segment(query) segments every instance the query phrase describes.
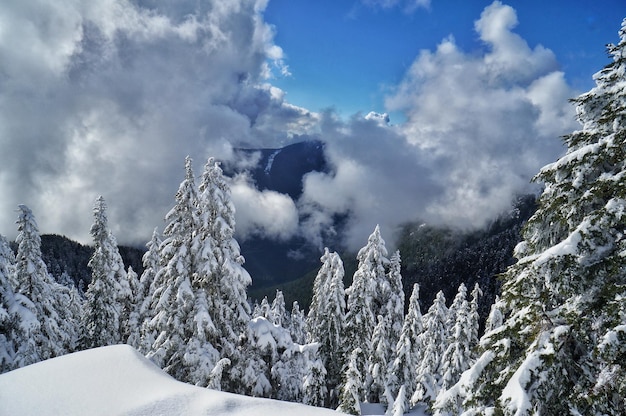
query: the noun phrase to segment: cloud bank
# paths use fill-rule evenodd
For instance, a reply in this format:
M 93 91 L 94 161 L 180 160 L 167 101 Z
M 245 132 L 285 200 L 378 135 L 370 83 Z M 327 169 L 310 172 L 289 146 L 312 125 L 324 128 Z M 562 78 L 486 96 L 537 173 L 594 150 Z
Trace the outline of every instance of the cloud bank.
M 155 225 L 161 225 L 182 175 L 182 162 L 187 154 L 196 159 L 196 169 L 200 169 L 210 154 L 227 160 L 233 145 L 264 146 L 290 141 L 291 135 L 305 133 L 315 121 L 313 114 L 285 102 L 281 91 L 267 83 L 273 75 L 288 72 L 280 48 L 273 43 L 273 29 L 263 21 L 262 13 L 266 2 L 250 0 L 176 1 L 79 0 L 70 2 L 39 0 L 24 2 L 1 2 L 0 9 L 0 136 L 0 233 L 13 234 L 17 203 L 27 203 L 37 215 L 42 231 L 62 233 L 87 242 L 92 203 L 102 193 L 110 208 L 109 218 L 120 241 L 133 242 L 143 241 Z
M 273 29 L 262 20 L 266 1 L 242 0 L 218 0 L 201 2 L 156 0 L 133 1 L 118 0 L 59 2 L 41 1 L 0 3 L 0 57 L 0 107 L 0 233 L 13 235 L 16 205 L 23 202 L 33 209 L 43 232 L 61 233 L 88 243 L 92 202 L 100 193 L 108 202 L 111 227 L 121 243 L 143 243 L 171 206 L 174 194 L 183 176 L 184 156 L 193 156 L 197 173 L 209 155 L 230 161 L 233 147 L 278 147 L 305 136 L 324 140 L 332 173 L 311 173 L 304 178 L 304 192 L 298 202 L 275 192 L 258 192 L 244 176 L 233 179 L 239 238 L 258 235 L 284 240 L 300 234 L 321 245 L 322 236 L 332 234 L 333 217 L 348 216 L 345 243 L 353 250 L 363 245 L 376 224 L 380 224 L 389 241 L 400 223 L 416 219 L 465 227 L 480 226 L 506 208 L 516 193 L 526 190 L 531 177 L 545 164 L 555 159 L 563 151 L 558 136 L 575 129 L 574 110 L 566 100 L 576 95 L 567 84 L 552 51 L 539 46 L 531 47 L 513 31 L 517 22 L 515 10 L 496 1 L 485 9 L 474 26 L 485 47 L 480 51 L 461 51 L 451 35 L 432 50 L 421 51 L 387 100 L 387 110 L 404 112 L 407 122 L 395 126 L 382 115 L 372 113 L 342 121 L 331 111 L 319 114 L 288 104 L 283 91 L 271 85 L 272 77 L 289 74 L 281 48 L 273 42 Z

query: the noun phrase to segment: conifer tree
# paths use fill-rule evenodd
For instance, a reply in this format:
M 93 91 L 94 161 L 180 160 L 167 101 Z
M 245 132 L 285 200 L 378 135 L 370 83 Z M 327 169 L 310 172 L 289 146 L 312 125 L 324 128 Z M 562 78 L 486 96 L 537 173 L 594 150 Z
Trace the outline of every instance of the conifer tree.
M 339 406 L 337 410 L 348 414 L 361 415 L 361 404 L 364 395 L 363 384 L 364 384 L 363 377 L 365 358 L 362 350 L 357 347 L 350 354 L 347 370 L 345 376 L 345 380 L 342 386 L 341 391 Z
M 160 269 L 160 260 L 159 248 L 161 244 L 161 239 L 156 227 L 153 232 L 151 240 L 146 245 L 147 249 L 142 258 L 144 269 L 139 281 L 139 287 L 136 307 L 138 311 L 138 320 L 140 327 L 140 338 L 138 348 L 142 353 L 147 353 L 156 339 L 157 334 L 154 330 L 150 328 L 150 320 L 153 318 L 152 309 L 157 304 L 153 302 L 153 295 L 162 284 L 155 279 Z
M 41 240 L 37 224 L 31 210 L 24 205 L 19 205 L 19 216 L 17 221 L 19 233 L 16 240 L 18 246 L 15 271 L 18 284 L 17 290 L 29 300 L 28 306 L 39 325 L 38 330 L 31 332 L 35 347 L 35 354 L 25 359 L 28 364 L 62 355 L 69 351 L 74 340 L 75 329 L 73 320 L 64 321 L 61 312 L 69 298 L 61 289 L 48 272 L 47 267 L 42 258 L 41 247 Z M 37 325 L 30 325 L 33 329 Z
M 395 346 L 399 340 L 403 325 L 404 317 L 405 296 L 402 282 L 401 269 L 401 257 L 398 249 L 390 258 L 388 275 L 389 289 L 389 294 L 386 303 L 381 310 L 380 315 L 384 316 L 388 316 L 391 325 L 388 334 L 389 345 Z M 394 357 L 387 356 L 388 361 Z
M 597 86 L 574 100 L 582 129 L 563 137 L 568 148 L 566 155 L 542 169 L 535 179 L 545 184 L 538 209 L 523 231 L 524 241 L 516 247 L 515 254 L 519 260 L 506 272 L 502 289 L 502 302 L 506 318 L 502 326 L 485 335 L 480 343 L 486 348 L 477 362 L 468 372 L 473 375 L 450 401 L 463 402 L 468 414 L 491 413 L 510 415 L 558 414 L 613 415 L 623 414 L 626 394 L 626 332 L 625 328 L 626 268 L 624 229 L 626 205 L 626 32 L 626 19 L 621 26 L 619 44 L 608 47 L 614 61 L 594 76 Z
M 496 296 L 495 300 L 490 309 L 490 312 L 485 323 L 485 334 L 489 333 L 502 325 L 504 321 L 504 317 L 502 312 L 503 304 L 499 296 Z
M 30 356 L 35 355 L 35 346 L 30 334 L 39 330 L 39 323 L 33 313 L 34 306 L 30 300 L 20 293 L 16 293 L 12 282 L 15 281 L 15 257 L 5 237 L 0 234 L 0 374 L 36 361 L 36 357 L 31 360 Z
M 359 347 L 365 360 L 362 364 L 365 370 L 362 374 L 362 381 L 366 382 L 368 365 L 367 360 L 373 355 L 372 335 L 377 322 L 377 316 L 386 308 L 391 290 L 388 279 L 387 270 L 389 263 L 385 243 L 381 236 L 379 226 L 376 226 L 374 232 L 369 236 L 367 245 L 358 251 L 357 257 L 359 264 L 353 278 L 352 284 L 346 291 L 347 297 L 347 304 L 345 324 L 344 348 L 347 353 Z
M 469 327 L 470 340 L 469 340 L 472 351 L 475 351 L 475 347 L 478 345 L 479 335 L 480 319 L 479 308 L 479 299 L 483 293 L 478 283 L 476 283 L 471 293 L 471 298 L 468 323 Z M 472 358 L 475 358 L 473 352 L 472 354 Z
M 309 342 L 316 342 L 320 343 L 319 356 L 326 370 L 326 385 L 329 396 L 326 401 L 327 405 L 333 407 L 337 406 L 338 390 L 342 375 L 341 371 L 345 359 L 342 341 L 343 337 L 345 314 L 345 293 L 343 281 L 344 273 L 343 262 L 338 254 L 330 251 L 326 248 L 324 254 L 319 260 L 323 263 L 314 281 L 312 301 L 306 322 L 307 338 Z
M 164 240 L 160 247 L 161 268 L 155 277 L 161 286 L 157 288 L 153 295 L 154 315 L 148 328 L 158 334 L 156 339 L 147 355 L 150 359 L 171 375 L 180 380 L 187 381 L 188 369 L 184 365 L 182 358 L 191 335 L 192 329 L 188 323 L 194 322 L 193 310 L 195 298 L 191 284 L 193 272 L 192 245 L 194 232 L 197 228 L 196 208 L 197 204 L 197 194 L 191 158 L 187 157 L 185 161 L 185 178 L 181 183 L 175 197 L 176 203 L 166 216 L 167 225 L 164 230 Z
M 283 292 L 277 289 L 275 298 L 271 306 L 270 311 L 270 315 L 269 319 L 272 323 L 276 325 L 285 327 L 287 314 L 285 304 Z
M 420 343 L 422 348 L 417 369 L 416 382 L 416 388 L 411 400 L 412 406 L 419 402 L 424 402 L 429 405 L 435 400 L 441 388 L 441 376 L 440 367 L 441 359 L 447 347 L 448 335 L 448 330 L 446 324 L 449 313 L 448 309 L 445 304 L 445 298 L 443 292 L 439 291 L 436 297 L 424 318 L 424 330 L 420 337 Z
M 385 316 L 379 315 L 377 324 L 374 330 L 372 338 L 372 354 L 367 361 L 367 370 L 365 380 L 365 388 L 367 401 L 371 403 L 380 403 L 387 404 L 388 402 L 384 394 L 387 381 L 387 373 L 389 364 L 388 360 L 391 355 L 392 347 L 389 342 L 389 336 L 391 325 L 389 316 Z
M 455 317 L 455 321 L 450 334 L 448 345 L 441 358 L 440 370 L 441 372 L 441 390 L 446 390 L 457 382 L 462 372 L 469 368 L 471 361 L 471 356 L 472 340 L 474 327 L 469 305 L 467 301 L 464 297 L 466 295 L 465 286 L 461 284 L 454 303 L 455 308 L 454 313 Z
M 301 310 L 297 301 L 293 301 L 292 310 L 290 315 L 289 328 L 290 333 L 293 341 L 299 344 L 304 344 L 306 341 L 306 333 L 305 329 L 306 323 L 304 312 Z
M 129 310 L 131 293 L 123 263 L 117 247 L 115 238 L 108 228 L 107 208 L 104 200 L 101 195 L 96 201 L 94 207 L 94 222 L 91 228 L 90 233 L 94 242 L 94 251 L 89 263 L 92 273 L 92 277 L 86 293 L 85 309 L 81 324 L 82 330 L 80 345 L 84 349 L 116 344 L 127 340 L 123 338 L 125 330 L 122 323 L 122 314 Z
M 215 330 L 215 336 L 212 340 L 214 345 L 219 346 L 220 358 L 228 358 L 231 364 L 231 371 L 225 374 L 228 378 L 224 387 L 229 391 L 242 392 L 242 387 L 240 381 L 247 366 L 241 341 L 246 335 L 251 312 L 247 297 L 247 288 L 251 283 L 251 277 L 243 266 L 245 261 L 240 252 L 240 247 L 235 238 L 235 208 L 232 201 L 230 187 L 219 165 L 213 158 L 209 158 L 205 165 L 199 190 L 198 202 L 199 222 L 195 244 L 201 246 L 200 259 L 197 282 L 206 289 L 208 299 L 211 305 L 210 313 Z
M 416 387 L 415 378 L 421 351 L 421 335 L 423 331 L 423 317 L 421 313 L 419 302 L 419 286 L 416 282 L 413 287 L 409 303 L 408 311 L 404 322 L 399 340 L 395 348 L 394 360 L 390 369 L 385 392 L 385 395 L 389 404 L 393 403 L 394 407 L 402 406 L 402 409 L 409 409 L 409 400 L 413 394 Z M 402 399 L 399 398 L 399 390 L 404 387 Z M 398 400 L 403 400 L 405 403 L 399 404 Z
M 125 316 L 122 316 L 122 325 L 126 327 L 128 332 L 128 336 L 126 339 L 126 343 L 138 349 L 140 345 L 140 336 L 141 326 L 139 316 L 140 299 L 141 293 L 140 282 L 137 274 L 130 265 L 126 273 L 131 293 L 131 298 L 132 302 L 128 305 L 129 314 Z

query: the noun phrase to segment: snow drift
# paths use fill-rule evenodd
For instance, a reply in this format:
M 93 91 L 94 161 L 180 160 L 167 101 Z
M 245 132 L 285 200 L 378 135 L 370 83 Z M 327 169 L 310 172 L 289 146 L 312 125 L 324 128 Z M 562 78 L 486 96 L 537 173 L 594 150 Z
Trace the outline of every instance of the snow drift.
M 334 411 L 297 404 L 243 396 L 201 388 L 176 381 L 128 345 L 116 345 L 79 352 L 38 363 L 0 375 L 0 415 L 65 415 L 108 415 L 149 416 L 156 415 L 269 415 L 273 416 L 290 415 L 338 415 Z

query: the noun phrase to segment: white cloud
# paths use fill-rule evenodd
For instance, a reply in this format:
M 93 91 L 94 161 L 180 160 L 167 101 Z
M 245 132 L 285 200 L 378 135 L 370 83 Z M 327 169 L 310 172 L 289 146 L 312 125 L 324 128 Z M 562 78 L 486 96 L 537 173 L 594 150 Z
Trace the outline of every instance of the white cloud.
M 295 235 L 298 230 L 298 212 L 294 203 L 289 196 L 276 192 L 267 190 L 259 192 L 245 176 L 241 175 L 234 178 L 231 186 L 233 202 L 236 208 L 237 235 L 244 240 L 253 236 L 263 236 L 280 240 L 285 240 Z
M 385 234 L 392 235 L 400 223 L 416 219 L 465 227 L 481 226 L 509 207 L 516 194 L 531 190 L 529 181 L 543 165 L 554 160 L 563 150 L 559 136 L 577 128 L 573 108 L 567 100 L 576 94 L 566 83 L 552 52 L 540 46 L 532 48 L 512 30 L 517 22 L 516 11 L 495 1 L 487 7 L 475 26 L 487 49 L 484 53 L 461 51 L 452 36 L 445 39 L 432 51 L 421 51 L 387 102 L 388 110 L 405 112 L 407 122 L 399 126 L 389 126 L 356 117 L 345 124 L 327 114 L 322 123 L 322 131 L 335 173 L 309 175 L 305 182 L 305 194 L 300 202 L 303 211 L 313 212 L 310 222 L 303 222 L 308 234 L 323 233 L 334 214 L 350 214 L 347 242 L 353 250 L 366 243 L 367 235 L 379 222 Z
M 40 0 L 25 2 L 0 2 L 0 55 L 7 59 L 0 60 L 0 192 L 0 233 L 15 235 L 15 207 L 22 202 L 32 207 L 43 231 L 63 233 L 88 243 L 91 220 L 91 206 L 96 195 L 102 194 L 109 203 L 110 221 L 121 242 L 145 241 L 170 207 L 182 173 L 182 162 L 187 154 L 201 161 L 210 156 L 230 158 L 233 145 L 264 146 L 288 143 L 294 135 L 306 134 L 316 123 L 316 114 L 287 104 L 281 91 L 265 84 L 269 69 L 286 73 L 282 50 L 273 43 L 274 30 L 262 20 L 265 1 L 235 0 L 129 2 L 125 0 L 77 0 L 65 2 Z

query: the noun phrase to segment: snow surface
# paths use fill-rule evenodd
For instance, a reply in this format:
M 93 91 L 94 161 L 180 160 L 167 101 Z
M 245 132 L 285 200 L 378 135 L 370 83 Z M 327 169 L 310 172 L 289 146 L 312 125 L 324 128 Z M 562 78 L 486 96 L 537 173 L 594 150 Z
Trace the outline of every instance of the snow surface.
M 109 416 L 122 415 L 133 416 L 174 415 L 237 415 L 274 416 L 289 415 L 318 416 L 339 414 L 332 410 L 273 400 L 247 397 L 198 387 L 176 381 L 153 364 L 130 346 L 117 345 L 84 351 L 48 360 L 0 375 L 0 415 L 42 416 L 49 415 L 105 415 Z

